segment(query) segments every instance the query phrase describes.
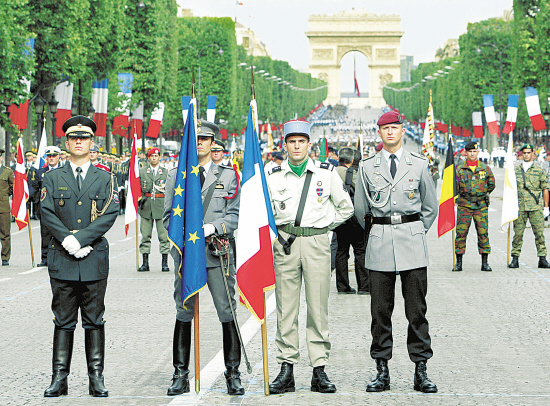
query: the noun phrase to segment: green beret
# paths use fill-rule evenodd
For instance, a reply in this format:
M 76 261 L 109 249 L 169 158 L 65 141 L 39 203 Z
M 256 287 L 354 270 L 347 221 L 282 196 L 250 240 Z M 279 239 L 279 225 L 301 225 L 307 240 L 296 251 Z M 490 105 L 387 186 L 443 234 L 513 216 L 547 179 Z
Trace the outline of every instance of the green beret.
M 534 150 L 534 146 L 531 144 L 527 143 L 523 145 L 520 149 L 522 151 L 527 148 L 528 149 Z

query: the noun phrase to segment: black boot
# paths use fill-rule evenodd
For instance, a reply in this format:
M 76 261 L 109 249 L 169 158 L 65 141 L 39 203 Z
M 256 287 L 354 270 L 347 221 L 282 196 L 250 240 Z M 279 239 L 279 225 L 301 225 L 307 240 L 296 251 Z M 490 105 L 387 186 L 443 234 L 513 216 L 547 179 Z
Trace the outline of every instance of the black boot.
M 519 257 L 517 256 L 512 255 L 512 259 L 509 265 L 507 266 L 510 268 L 519 268 Z
M 550 264 L 546 259 L 546 257 L 542 256 L 540 258 L 539 256 L 538 268 L 550 268 Z
M 169 272 L 170 270 L 168 264 L 168 254 L 162 254 L 162 272 Z
M 85 350 L 88 367 L 89 385 L 89 394 L 95 397 L 108 397 L 108 392 L 104 385 L 104 379 L 103 375 L 105 355 L 105 333 L 104 326 L 94 329 L 85 329 Z
M 375 379 L 371 381 L 371 383 L 367 385 L 366 392 L 381 392 L 390 389 L 390 378 L 388 365 L 388 361 L 384 359 L 376 359 L 377 369 L 378 373 Z
M 173 342 L 173 363 L 175 370 L 172 381 L 172 383 L 167 392 L 168 396 L 180 395 L 190 391 L 188 378 L 189 370 L 190 353 L 191 343 L 191 322 L 182 322 L 176 319 Z
M 324 370 L 324 366 L 313 367 L 313 374 L 311 384 L 311 391 L 315 392 L 326 393 L 335 393 L 336 389 L 335 385 L 330 381 Z
M 74 339 L 74 331 L 65 330 L 55 327 L 54 331 L 53 346 L 52 368 L 53 370 L 52 381 L 50 387 L 45 390 L 44 397 L 58 397 L 62 395 L 67 395 L 68 391 L 67 376 L 69 375 Z
M 287 392 L 295 392 L 295 382 L 293 372 L 293 364 L 285 362 L 281 363 L 281 369 L 279 375 L 275 379 L 272 384 L 269 385 L 269 390 L 270 394 L 281 394 Z
M 235 323 L 235 321 L 222 323 L 224 359 L 226 368 L 225 375 L 226 382 L 229 395 L 243 395 L 245 391 L 241 383 L 240 374 L 238 369 L 241 359 L 241 347 Z
M 453 267 L 453 271 L 459 272 L 462 271 L 462 260 L 463 254 L 456 254 L 456 263 L 454 269 Z
M 146 272 L 150 271 L 149 264 L 149 254 L 144 253 L 142 254 L 143 260 L 142 266 L 138 269 L 138 272 Z
M 420 361 L 416 363 L 414 379 L 414 390 L 423 392 L 424 393 L 435 393 L 438 391 L 436 385 L 428 378 L 427 374 L 426 365 L 426 361 Z
M 485 253 L 481 254 L 482 259 L 481 270 L 481 271 L 485 271 L 489 272 L 492 271 L 492 270 L 488 263 L 488 254 L 486 253 Z

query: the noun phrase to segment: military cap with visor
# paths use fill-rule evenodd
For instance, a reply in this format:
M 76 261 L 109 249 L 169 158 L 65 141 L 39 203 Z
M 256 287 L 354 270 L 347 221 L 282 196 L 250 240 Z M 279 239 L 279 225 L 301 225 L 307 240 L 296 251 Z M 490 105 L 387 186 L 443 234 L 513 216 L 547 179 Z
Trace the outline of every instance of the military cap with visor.
M 60 148 L 56 146 L 49 146 L 47 147 L 46 148 L 46 155 L 49 156 L 56 156 L 60 154 L 61 152 Z
M 222 141 L 216 140 L 212 146 L 211 150 L 214 151 L 224 151 L 225 149 L 225 145 Z
M 468 142 L 464 147 L 465 150 L 468 151 L 475 149 L 478 149 L 478 143 L 476 142 L 470 141 L 472 142 Z
M 197 136 L 208 137 L 215 137 L 219 134 L 220 130 L 219 126 L 214 123 L 210 122 L 206 120 L 198 120 L 197 127 Z
M 284 123 L 284 137 L 285 143 L 289 136 L 295 135 L 299 135 L 304 136 L 310 140 L 310 132 L 311 126 L 308 121 L 298 120 L 291 120 Z
M 65 134 L 68 138 L 89 138 L 93 137 L 97 129 L 96 123 L 88 117 L 84 116 L 74 116 L 69 119 L 63 124 L 62 129 Z

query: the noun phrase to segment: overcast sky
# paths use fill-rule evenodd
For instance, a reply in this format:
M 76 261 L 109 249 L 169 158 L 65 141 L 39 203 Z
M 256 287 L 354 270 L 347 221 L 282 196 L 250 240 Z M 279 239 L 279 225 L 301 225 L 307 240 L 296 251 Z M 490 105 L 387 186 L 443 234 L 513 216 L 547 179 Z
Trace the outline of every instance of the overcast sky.
M 288 61 L 295 69 L 307 70 L 309 59 L 309 44 L 305 33 L 308 29 L 308 16 L 319 14 L 333 14 L 337 12 L 354 8 L 377 14 L 398 14 L 401 18 L 401 27 L 404 32 L 401 42 L 401 55 L 413 55 L 415 64 L 433 61 L 436 50 L 441 47 L 447 39 L 457 38 L 466 31 L 469 22 L 476 22 L 495 17 L 502 17 L 504 11 L 512 9 L 513 0 L 237 0 L 177 0 L 180 7 L 191 9 L 195 16 L 229 16 L 251 29 L 267 45 L 271 58 Z M 353 57 L 349 54 L 342 62 L 343 75 L 353 76 Z M 363 61 L 357 61 L 358 78 L 361 88 L 362 76 L 366 74 L 366 57 Z M 342 91 L 353 91 L 352 80 L 342 80 Z

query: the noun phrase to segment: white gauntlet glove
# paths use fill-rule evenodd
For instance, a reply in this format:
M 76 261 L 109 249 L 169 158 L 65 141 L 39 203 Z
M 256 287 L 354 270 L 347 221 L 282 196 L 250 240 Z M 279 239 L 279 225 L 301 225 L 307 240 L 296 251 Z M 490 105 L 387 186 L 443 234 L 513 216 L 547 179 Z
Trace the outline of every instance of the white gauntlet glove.
M 549 216 L 550 214 L 550 208 L 548 207 L 544 207 L 543 212 L 543 217 L 545 218 Z
M 85 246 L 77 251 L 74 255 L 78 259 L 86 257 L 93 249 L 91 246 Z
M 214 225 L 212 224 L 208 223 L 204 225 L 204 232 L 205 238 L 210 236 L 216 232 L 216 229 Z
M 70 255 L 75 255 L 75 254 L 81 247 L 79 242 L 74 235 L 69 235 L 63 240 L 62 245 L 65 250 L 67 250 Z

